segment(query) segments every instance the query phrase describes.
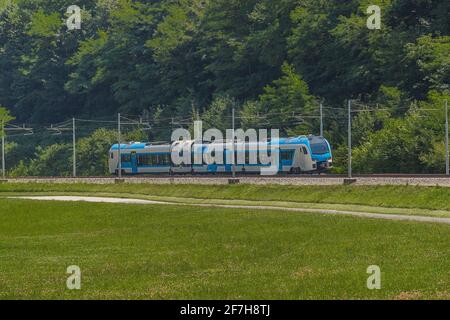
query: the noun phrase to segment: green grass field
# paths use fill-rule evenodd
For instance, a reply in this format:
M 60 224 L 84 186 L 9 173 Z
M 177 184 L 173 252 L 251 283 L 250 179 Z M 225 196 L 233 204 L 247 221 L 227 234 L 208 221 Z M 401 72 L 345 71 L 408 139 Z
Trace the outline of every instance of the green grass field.
M 171 206 L 48 202 L 0 198 L 0 299 L 261 299 L 450 299 L 450 225 L 384 220 L 287 212 Z M 285 194 L 273 186 L 228 186 L 70 185 L 0 184 L 0 197 L 15 194 L 106 194 L 164 197 L 168 195 L 193 199 L 288 201 L 299 203 L 358 205 L 403 209 L 407 208 L 448 210 L 450 192 L 443 188 L 396 187 L 287 187 Z M 82 288 L 79 292 L 66 289 L 66 267 L 77 264 L 82 270 Z M 368 265 L 380 265 L 382 272 L 382 290 L 367 290 Z
M 0 184 L 0 196 L 47 195 L 91 195 L 111 197 L 132 198 L 180 203 L 230 205 L 263 205 L 277 207 L 292 207 L 290 208 L 337 210 L 376 213 L 426 216 L 450 218 L 450 188 L 434 187 L 392 186 L 359 187 L 351 186 L 283 186 L 269 185 L 265 186 L 249 185 L 226 186 L 220 185 L 169 185 L 133 184 L 113 185 L 77 184 L 35 184 Z
M 0 194 L 27 194 L 40 192 L 45 194 L 64 193 L 110 193 L 132 195 L 190 198 L 207 199 L 271 201 L 283 201 L 303 203 L 341 204 L 374 206 L 392 208 L 412 208 L 442 210 L 450 210 L 450 188 L 440 187 L 396 186 L 314 186 L 242 185 L 227 186 L 221 185 L 174 185 L 130 184 L 115 185 L 111 184 L 104 185 L 88 184 L 42 184 L 38 183 L 28 184 L 0 184 Z

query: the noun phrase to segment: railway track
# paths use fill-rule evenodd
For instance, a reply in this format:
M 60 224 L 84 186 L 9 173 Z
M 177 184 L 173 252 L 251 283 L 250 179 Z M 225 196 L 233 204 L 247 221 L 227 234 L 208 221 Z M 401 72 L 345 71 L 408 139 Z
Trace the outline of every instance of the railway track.
M 356 175 L 350 180 L 344 175 L 320 174 L 322 175 L 287 175 L 271 176 L 249 175 L 236 175 L 241 184 L 270 185 L 325 186 L 346 184 L 363 185 L 409 185 L 450 187 L 450 177 L 443 175 L 403 174 L 385 174 L 363 175 Z M 141 184 L 145 183 L 154 184 L 193 184 L 216 185 L 223 185 L 237 182 L 234 180 L 230 181 L 231 176 L 223 174 L 221 175 L 174 175 L 176 176 L 165 175 L 124 176 L 122 180 L 115 177 L 94 176 L 73 178 L 69 177 L 24 177 L 8 179 L 2 182 L 15 183 L 72 183 L 101 184 L 127 183 L 132 184 Z
M 349 178 L 344 174 L 282 174 L 274 176 L 263 176 L 256 174 L 236 174 L 237 178 L 271 179 L 279 179 L 283 178 L 296 179 L 344 179 Z M 149 174 L 144 175 L 124 175 L 123 179 L 139 179 L 143 180 L 148 179 L 166 179 L 170 178 L 175 179 L 193 179 L 191 178 L 200 179 L 230 179 L 232 175 L 226 174 L 218 174 L 214 175 L 200 174 L 182 174 L 178 175 L 156 174 L 153 175 Z M 443 174 L 359 174 L 352 177 L 356 179 L 361 178 L 429 178 L 450 179 L 450 176 Z M 21 177 L 7 178 L 11 180 L 55 180 L 100 179 L 117 179 L 117 176 L 88 176 L 72 177 L 50 176 L 38 176 L 36 177 L 32 176 L 30 177 Z

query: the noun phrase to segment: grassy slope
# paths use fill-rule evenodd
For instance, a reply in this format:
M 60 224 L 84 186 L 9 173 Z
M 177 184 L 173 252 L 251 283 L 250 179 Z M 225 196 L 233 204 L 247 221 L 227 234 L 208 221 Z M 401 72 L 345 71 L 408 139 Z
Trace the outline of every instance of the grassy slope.
M 119 193 L 136 194 L 168 197 L 176 197 L 206 199 L 223 199 L 269 201 L 285 201 L 304 203 L 346 204 L 400 208 L 414 208 L 444 210 L 450 210 L 450 188 L 436 187 L 394 186 L 289 186 L 266 185 L 264 186 L 252 185 L 220 186 L 200 185 L 153 185 L 149 184 L 101 185 L 75 184 L 0 184 L 0 195 L 7 193 L 54 192 L 86 192 Z
M 0 199 L 0 298 L 240 298 L 288 298 L 449 298 L 450 279 L 448 265 L 449 259 L 450 227 L 445 225 L 359 219 L 355 218 L 244 210 L 151 206 L 41 202 Z M 74 264 L 82 267 L 82 290 L 78 292 L 65 290 L 66 267 Z M 369 291 L 366 287 L 367 267 L 374 264 L 381 266 L 383 273 L 382 291 Z

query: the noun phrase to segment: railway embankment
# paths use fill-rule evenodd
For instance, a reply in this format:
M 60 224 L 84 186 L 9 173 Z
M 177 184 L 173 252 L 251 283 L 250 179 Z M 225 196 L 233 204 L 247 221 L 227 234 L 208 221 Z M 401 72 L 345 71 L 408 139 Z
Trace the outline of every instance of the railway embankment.
M 438 186 L 445 187 L 450 187 L 450 177 L 443 176 L 405 175 L 378 175 L 368 176 L 357 176 L 353 185 L 367 186 L 386 185 Z M 267 185 L 282 185 L 305 186 L 320 186 L 343 185 L 346 179 L 344 176 L 279 176 L 273 177 L 265 176 L 244 176 L 239 178 L 240 184 Z M 140 184 L 144 183 L 151 184 L 189 184 L 212 185 L 225 185 L 229 183 L 229 176 L 146 176 L 144 177 L 125 177 L 122 182 L 130 184 Z M 61 183 L 112 184 L 116 183 L 116 179 L 112 177 L 90 177 L 70 178 L 48 177 L 28 178 L 20 178 L 8 179 L 6 183 Z

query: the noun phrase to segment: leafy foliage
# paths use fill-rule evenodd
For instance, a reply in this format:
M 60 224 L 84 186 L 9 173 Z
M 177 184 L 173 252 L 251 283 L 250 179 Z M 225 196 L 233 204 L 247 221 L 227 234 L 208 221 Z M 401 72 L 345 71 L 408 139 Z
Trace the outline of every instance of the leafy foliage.
M 15 119 L 12 115 L 11 117 L 9 110 L 8 110 L 5 108 L 0 106 L 0 125 L 1 123 L 2 127 L 0 127 L 0 137 L 3 137 L 5 134 L 4 128 L 8 123 L 9 122 Z
M 176 0 L 137 1 L 133 0 L 81 0 L 77 3 L 82 9 L 82 30 L 68 31 L 65 24 L 66 10 L 72 1 L 30 0 L 0 1 L 0 104 L 7 106 L 19 121 L 45 124 L 64 121 L 73 116 L 94 118 L 110 116 L 118 112 L 148 116 L 154 125 L 149 137 L 154 140 L 167 140 L 168 130 L 177 124 L 172 119 L 196 119 L 200 117 L 210 125 L 223 129 L 229 126 L 232 105 L 237 109 L 238 124 L 246 128 L 280 128 L 283 135 L 318 134 L 319 123 L 317 119 L 319 100 L 325 104 L 325 135 L 334 146 L 336 171 L 345 171 L 346 155 L 346 115 L 343 107 L 347 99 L 357 100 L 364 106 L 354 114 L 355 164 L 357 171 L 437 172 L 442 169 L 443 145 L 443 112 L 425 113 L 426 108 L 441 109 L 450 89 L 450 2 L 439 0 L 353 0 L 344 2 L 331 0 Z M 382 8 L 382 30 L 369 30 L 366 26 L 366 8 L 374 3 Z M 43 160 L 65 155 L 62 148 L 49 146 L 68 142 L 58 141 L 43 142 L 46 137 L 32 141 L 45 146 L 36 155 Z M 87 175 L 103 171 L 92 162 L 105 161 L 97 154 L 83 165 Z M 87 146 L 101 140 L 108 143 L 107 134 L 96 132 Z M 30 162 L 28 150 L 23 163 Z

